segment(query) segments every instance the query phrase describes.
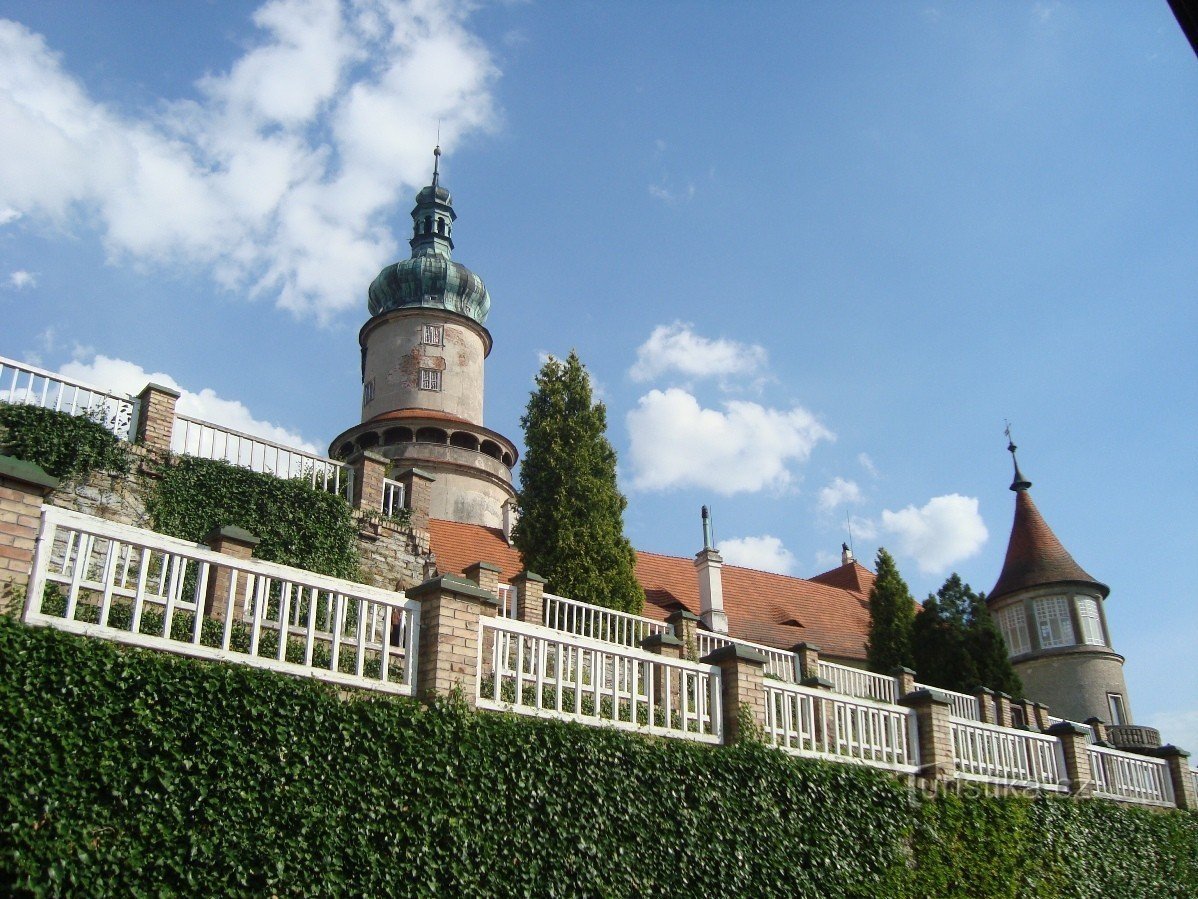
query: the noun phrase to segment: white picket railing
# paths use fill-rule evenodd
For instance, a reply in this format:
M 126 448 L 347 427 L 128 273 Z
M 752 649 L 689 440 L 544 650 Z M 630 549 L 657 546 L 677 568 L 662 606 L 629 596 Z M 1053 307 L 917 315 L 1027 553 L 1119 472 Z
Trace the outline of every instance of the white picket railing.
M 1052 791 L 1063 791 L 1065 780 L 1059 740 L 1051 736 L 976 721 L 953 715 L 949 718 L 957 778 Z
M 949 698 L 951 705 L 951 714 L 956 717 L 981 722 L 981 715 L 979 703 L 977 697 L 916 682 L 914 686 L 916 690 L 925 689 L 941 693 Z
M 743 646 L 765 656 L 766 662 L 764 669 L 764 676 L 787 683 L 798 683 L 801 679 L 798 669 L 798 658 L 794 653 L 722 634 L 718 634 L 708 631 L 698 631 L 696 637 L 698 657 L 702 658 L 720 647 L 733 644 Z
M 499 599 L 498 612 L 499 617 L 506 618 L 517 618 L 517 596 L 514 588 L 510 585 L 501 583 L 497 586 Z
M 382 504 L 381 513 L 386 516 L 392 516 L 400 514 L 404 510 L 405 493 L 403 484 L 385 477 L 383 481 Z
M 1046 718 L 1049 728 L 1059 723 L 1067 722 L 1085 731 L 1084 741 L 1091 745 L 1094 741 L 1093 728 L 1087 724 L 1057 717 L 1049 714 Z
M 1171 806 L 1175 805 L 1172 782 L 1166 761 L 1113 749 L 1090 745 L 1087 749 L 1094 786 L 1093 795 L 1102 798 L 1130 801 L 1138 803 Z
M 633 648 L 622 647 L 515 620 L 488 617 L 480 620 L 478 707 L 562 719 L 708 743 L 722 743 L 720 672 L 716 667 L 664 657 Z
M 341 462 L 186 416 L 175 414 L 171 451 L 202 458 L 220 460 L 258 472 L 272 474 L 284 479 L 305 478 L 314 488 L 344 496 L 348 499 L 352 496 L 352 470 Z
M 765 686 L 766 712 L 765 732 L 767 741 L 793 754 L 846 762 L 855 762 L 907 773 L 916 771 L 919 765 L 914 711 L 903 707 L 843 696 L 831 692 L 794 685 L 766 681 Z
M 0 356 L 0 402 L 34 405 L 72 414 L 93 414 L 119 438 L 129 440 L 134 432 L 138 411 L 138 400 L 127 395 L 113 392 Z
M 411 694 L 414 686 L 420 606 L 400 594 L 268 562 L 230 557 L 200 545 L 58 508 L 44 506 L 24 618 L 27 623 L 190 656 L 227 661 L 392 693 Z
M 543 593 L 544 623 L 546 627 L 575 634 L 604 642 L 638 648 L 643 639 L 653 634 L 672 631 L 670 626 L 663 622 L 547 593 Z
M 896 702 L 898 690 L 895 678 L 880 674 L 821 660 L 818 666 L 819 676 L 831 682 L 835 691 L 843 694 L 892 704 Z

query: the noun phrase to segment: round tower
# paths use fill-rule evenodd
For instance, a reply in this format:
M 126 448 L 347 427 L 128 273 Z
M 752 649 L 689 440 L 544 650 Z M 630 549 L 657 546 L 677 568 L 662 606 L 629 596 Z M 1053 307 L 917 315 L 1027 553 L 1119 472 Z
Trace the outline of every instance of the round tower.
M 483 426 L 484 364 L 493 343 L 485 324 L 491 302 L 482 278 L 451 258 L 455 216 L 450 193 L 439 183 L 439 147 L 435 149 L 432 182 L 418 192 L 412 214 L 411 256 L 384 268 L 368 289 L 368 309 L 371 316 L 361 329 L 362 421 L 332 440 L 330 454 L 343 459 L 358 450 L 371 450 L 391 459 L 391 472 L 416 467 L 433 476 L 430 517 L 497 527 L 503 526 L 503 506 L 515 498 L 511 474 L 518 454 L 511 440 Z
M 1081 568 L 1047 525 L 1030 496 L 1031 484 L 1020 471 L 1013 442 L 1009 444 L 1015 471 L 1010 489 L 1016 494 L 1014 521 L 1002 571 L 986 603 L 1005 639 L 1014 670 L 1021 678 L 1027 698 L 1047 704 L 1052 714 L 1080 723 L 1095 717 L 1111 725 L 1111 741 L 1136 748 L 1160 743 L 1153 729 L 1132 726 L 1131 709 L 1123 673 L 1124 658 L 1113 650 L 1104 610 L 1109 588 Z

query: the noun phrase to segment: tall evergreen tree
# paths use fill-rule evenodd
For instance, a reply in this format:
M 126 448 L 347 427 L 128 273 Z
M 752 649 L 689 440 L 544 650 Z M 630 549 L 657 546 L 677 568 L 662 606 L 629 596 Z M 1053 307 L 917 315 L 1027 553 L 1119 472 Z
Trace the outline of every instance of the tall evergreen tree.
M 903 579 L 892 556 L 883 548 L 879 548 L 876 559 L 876 578 L 869 597 L 870 625 L 867 646 L 867 657 L 870 668 L 876 672 L 887 673 L 897 666 L 912 667 L 911 629 L 915 614 L 915 604 L 907 584 Z
M 1016 698 L 1022 698 L 1022 682 L 1010 663 L 1008 647 L 987 606 L 984 593 L 975 596 L 972 602 L 970 621 L 966 639 L 977 670 L 979 683 L 991 689 L 1006 693 Z
M 640 612 L 645 594 L 635 577 L 635 552 L 623 532 L 623 512 L 627 504 L 616 483 L 616 454 L 606 437 L 606 411 L 604 405 L 593 401 L 589 375 L 573 350 L 565 361 L 550 357 L 539 372 L 523 418 L 526 451 L 520 465 L 519 518 L 512 536 L 527 568 L 546 578 L 549 589 L 566 597 L 625 611 Z

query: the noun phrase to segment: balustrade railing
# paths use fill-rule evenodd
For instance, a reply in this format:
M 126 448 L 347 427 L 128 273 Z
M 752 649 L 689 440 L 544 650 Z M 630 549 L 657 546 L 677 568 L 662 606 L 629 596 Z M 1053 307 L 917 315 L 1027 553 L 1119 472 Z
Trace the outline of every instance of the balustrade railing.
M 272 474 L 283 479 L 304 478 L 314 488 L 344 496 L 348 501 L 352 496 L 352 469 L 342 463 L 332 459 L 199 420 L 176 414 L 172 437 L 172 452 L 223 461 L 258 472 Z
M 0 357 L 0 402 L 34 405 L 71 414 L 93 415 L 120 439 L 130 440 L 135 427 L 138 413 L 138 400 L 127 395 L 109 391 L 4 357 Z
M 386 516 L 392 516 L 400 514 L 404 510 L 405 495 L 404 484 L 384 477 L 382 496 L 382 514 Z
M 977 697 L 916 682 L 914 686 L 916 690 L 925 689 L 934 691 L 944 694 L 949 698 L 951 706 L 951 714 L 956 717 L 976 721 L 981 721 L 982 717 Z
M 670 626 L 664 622 L 546 593 L 543 596 L 544 626 L 601 641 L 637 648 L 643 639 L 653 634 L 671 631 Z
M 200 658 L 216 659 L 387 692 L 410 694 L 414 685 L 419 616 L 419 605 L 398 594 L 281 565 L 217 553 L 205 546 L 47 506 L 43 512 L 24 617 L 27 623 Z
M 836 692 L 852 696 L 893 704 L 897 699 L 898 688 L 895 679 L 892 677 L 821 660 L 818 667 L 819 676 L 831 682 Z
M 735 644 L 743 646 L 765 656 L 766 660 L 764 671 L 765 677 L 789 683 L 798 683 L 801 679 L 798 669 L 798 659 L 794 653 L 722 634 L 718 634 L 708 631 L 698 631 L 696 637 L 698 656 L 702 658 L 722 646 Z
M 498 591 L 499 602 L 498 607 L 498 616 L 504 618 L 516 618 L 518 613 L 517 610 L 517 597 L 514 589 L 511 585 L 505 584 L 498 584 Z
M 1166 761 L 1108 748 L 1091 745 L 1087 749 L 1094 785 L 1094 795 L 1101 798 L 1129 801 L 1138 803 L 1171 806 L 1175 804 L 1171 778 Z
M 794 685 L 766 681 L 765 686 L 766 712 L 765 732 L 767 741 L 793 754 L 823 758 L 835 761 L 859 763 L 909 773 L 918 769 L 918 740 L 915 734 L 915 714 L 911 709 Z
M 1052 791 L 1063 791 L 1065 781 L 1059 740 L 1052 736 L 979 722 L 953 715 L 950 719 L 950 733 L 954 750 L 956 776 L 963 779 Z
M 1067 722 L 1085 731 L 1084 739 L 1086 743 L 1090 744 L 1094 743 L 1094 739 L 1093 728 L 1089 725 L 1083 723 L 1048 715 L 1046 718 L 1049 728 L 1058 723 Z
M 518 621 L 486 617 L 480 621 L 479 681 L 477 704 L 481 708 L 569 720 L 709 743 L 722 742 L 720 676 L 718 668 L 656 655 Z

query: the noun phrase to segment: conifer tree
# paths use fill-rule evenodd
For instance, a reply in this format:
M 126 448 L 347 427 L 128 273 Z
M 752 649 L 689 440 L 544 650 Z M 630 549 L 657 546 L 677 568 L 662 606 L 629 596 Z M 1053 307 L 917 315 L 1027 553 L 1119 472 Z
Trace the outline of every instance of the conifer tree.
M 526 450 L 520 466 L 519 517 L 512 536 L 527 569 L 546 577 L 548 590 L 567 597 L 628 612 L 640 612 L 645 594 L 635 577 L 635 552 L 623 532 L 623 512 L 627 504 L 616 483 L 616 454 L 606 437 L 606 411 L 604 405 L 593 401 L 589 375 L 573 350 L 565 361 L 550 357 L 535 378 L 535 387 L 522 420 Z
M 870 668 L 876 672 L 887 673 L 897 666 L 912 667 L 911 641 L 911 629 L 915 614 L 915 604 L 907 585 L 900 575 L 893 557 L 883 548 L 879 548 L 876 559 L 876 578 L 869 597 L 870 625 L 867 646 L 867 657 Z
M 966 639 L 976 667 L 980 684 L 994 690 L 1006 693 L 1017 699 L 1022 697 L 1022 682 L 1010 663 L 1008 647 L 987 606 L 984 593 L 973 597 L 970 621 Z

